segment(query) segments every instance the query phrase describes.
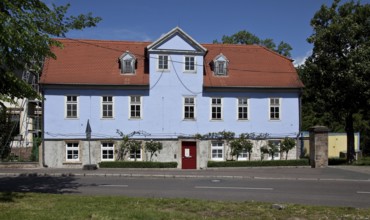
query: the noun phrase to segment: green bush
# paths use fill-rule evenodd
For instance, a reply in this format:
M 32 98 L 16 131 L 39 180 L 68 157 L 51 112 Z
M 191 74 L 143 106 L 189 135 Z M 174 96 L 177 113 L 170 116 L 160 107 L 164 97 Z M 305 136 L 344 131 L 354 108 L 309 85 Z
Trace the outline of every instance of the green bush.
M 365 157 L 359 160 L 355 161 L 353 165 L 362 166 L 370 166 L 370 157 Z
M 99 165 L 100 168 L 177 168 L 177 162 L 154 162 L 128 161 L 114 161 L 110 162 L 100 162 Z
M 308 160 L 306 159 L 301 159 L 297 160 L 280 160 L 250 161 L 220 161 L 222 162 L 214 161 L 208 161 L 208 167 L 250 167 L 271 166 L 308 166 L 309 164 Z

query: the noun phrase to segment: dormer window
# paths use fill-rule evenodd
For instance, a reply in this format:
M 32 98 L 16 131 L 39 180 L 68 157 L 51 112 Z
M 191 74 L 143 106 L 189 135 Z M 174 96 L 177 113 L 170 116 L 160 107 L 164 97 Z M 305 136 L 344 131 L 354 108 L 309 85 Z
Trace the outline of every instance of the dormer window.
M 228 72 L 228 64 L 229 62 L 226 57 L 222 54 L 219 54 L 213 61 L 213 71 L 215 75 L 220 76 L 226 76 Z
M 121 73 L 124 74 L 135 74 L 135 66 L 136 60 L 135 56 L 128 51 L 125 52 L 125 53 L 120 56 L 120 61 Z

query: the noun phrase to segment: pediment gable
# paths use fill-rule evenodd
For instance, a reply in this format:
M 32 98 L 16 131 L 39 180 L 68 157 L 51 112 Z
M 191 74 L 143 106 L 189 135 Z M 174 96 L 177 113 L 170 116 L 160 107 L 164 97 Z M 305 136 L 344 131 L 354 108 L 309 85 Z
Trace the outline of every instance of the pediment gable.
M 207 49 L 197 42 L 187 34 L 180 28 L 176 27 L 169 32 L 165 34 L 147 47 L 148 51 L 150 52 L 183 53 L 204 54 L 208 50 Z

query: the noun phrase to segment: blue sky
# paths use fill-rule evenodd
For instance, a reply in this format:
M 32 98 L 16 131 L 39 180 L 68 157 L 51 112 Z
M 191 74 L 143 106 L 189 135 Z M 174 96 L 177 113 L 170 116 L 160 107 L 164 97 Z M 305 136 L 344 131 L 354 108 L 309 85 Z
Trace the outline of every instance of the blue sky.
M 153 41 L 157 39 L 163 34 L 178 26 L 200 43 L 211 43 L 216 39 L 220 41 L 223 35 L 230 35 L 245 29 L 261 38 L 272 38 L 277 45 L 281 40 L 289 43 L 293 48 L 291 54 L 296 63 L 301 63 L 310 53 L 312 46 L 306 40 L 312 33 L 310 22 L 315 12 L 319 10 L 322 4 L 331 5 L 332 0 L 231 0 L 224 1 L 220 0 L 122 0 L 75 0 L 71 1 L 63 0 L 42 0 L 49 5 L 53 4 L 64 5 L 70 1 L 71 5 L 69 11 L 70 15 L 92 12 L 94 16 L 99 16 L 103 19 L 97 27 L 68 33 L 67 37 L 71 38 L 138 41 Z M 370 0 L 361 0 L 362 4 L 369 3 Z

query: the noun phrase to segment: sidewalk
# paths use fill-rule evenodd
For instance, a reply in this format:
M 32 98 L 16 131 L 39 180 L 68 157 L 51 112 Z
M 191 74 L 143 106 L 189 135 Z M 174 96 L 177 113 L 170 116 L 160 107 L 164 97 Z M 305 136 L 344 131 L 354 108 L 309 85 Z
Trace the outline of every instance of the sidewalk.
M 325 168 L 317 168 L 315 169 L 308 167 L 263 167 L 241 168 L 209 168 L 201 170 L 162 169 L 133 169 L 111 168 L 103 168 L 95 170 L 44 168 L 29 168 L 25 169 L 15 168 L 0 168 L 0 177 L 33 176 L 73 176 L 77 177 L 88 176 L 115 177 L 124 177 L 128 178 L 132 177 L 139 178 L 233 178 L 256 179 L 273 179 L 304 180 L 327 181 L 345 180 L 346 181 L 370 181 L 370 167 L 352 166 L 333 166 Z

